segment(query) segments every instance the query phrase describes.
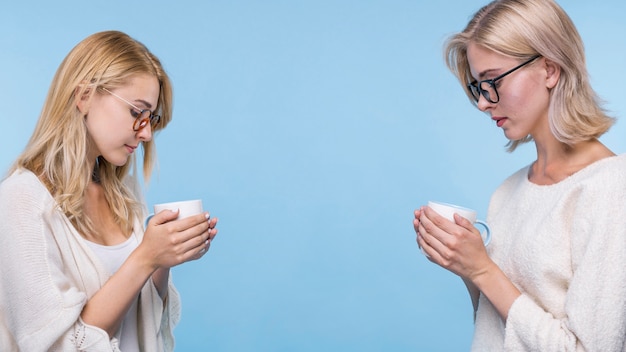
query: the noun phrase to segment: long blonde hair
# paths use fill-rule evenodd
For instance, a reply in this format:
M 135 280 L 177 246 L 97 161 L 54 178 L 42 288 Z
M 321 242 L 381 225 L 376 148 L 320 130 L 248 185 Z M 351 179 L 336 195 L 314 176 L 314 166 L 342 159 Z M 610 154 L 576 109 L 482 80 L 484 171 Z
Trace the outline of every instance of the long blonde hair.
M 561 69 L 559 83 L 550 91 L 549 122 L 552 133 L 561 142 L 570 145 L 596 138 L 608 131 L 615 121 L 601 108 L 600 100 L 590 85 L 586 65 L 583 42 L 574 24 L 562 8 L 553 0 L 496 0 L 481 8 L 473 17 L 463 31 L 450 37 L 445 44 L 444 53 L 447 66 L 456 75 L 464 88 L 473 80 L 467 59 L 467 49 L 469 42 L 474 43 L 497 53 L 524 61 L 536 55 L 540 55 L 558 64 Z M 509 142 L 509 151 L 513 151 L 520 143 L 528 142 L 532 139 L 528 135 L 525 139 Z M 465 90 L 473 105 L 477 104 L 469 91 Z
M 133 184 L 137 184 L 136 170 L 136 159 L 134 153 L 126 165 L 118 167 L 99 157 L 93 170 L 88 166 L 94 164 L 87 159 L 88 135 L 83 114 L 77 108 L 77 99 L 84 97 L 91 98 L 99 88 L 113 89 L 126 84 L 133 75 L 148 74 L 157 78 L 160 84 L 160 91 L 155 113 L 162 115 L 160 122 L 153 129 L 153 133 L 161 130 L 170 122 L 172 113 L 172 89 L 170 81 L 159 60 L 141 43 L 120 31 L 104 31 L 87 37 L 73 48 L 60 65 L 53 79 L 40 116 L 34 131 L 25 149 L 10 170 L 24 168 L 30 170 L 44 183 L 62 210 L 81 233 L 90 234 L 95 233 L 92 223 L 84 214 L 83 205 L 86 187 L 92 179 L 97 179 L 103 187 L 106 198 L 117 222 L 125 232 L 131 232 L 134 221 L 142 214 L 139 196 L 129 185 L 127 178 L 133 178 Z M 155 148 L 154 139 L 142 143 L 143 155 L 143 176 L 148 181 L 155 162 Z

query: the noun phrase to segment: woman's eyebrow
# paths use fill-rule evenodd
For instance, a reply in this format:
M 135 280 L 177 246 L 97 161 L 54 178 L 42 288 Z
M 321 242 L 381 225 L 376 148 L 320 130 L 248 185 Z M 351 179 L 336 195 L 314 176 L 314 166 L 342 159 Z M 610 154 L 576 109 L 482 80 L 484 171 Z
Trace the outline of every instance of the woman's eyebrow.
M 487 69 L 487 70 L 480 72 L 478 76 L 478 79 L 481 80 L 489 74 L 494 72 L 495 70 L 497 73 L 498 69 Z
M 137 102 L 143 104 L 146 108 L 151 109 L 152 109 L 152 104 L 151 104 L 146 101 L 142 99 L 135 99 L 134 102 Z

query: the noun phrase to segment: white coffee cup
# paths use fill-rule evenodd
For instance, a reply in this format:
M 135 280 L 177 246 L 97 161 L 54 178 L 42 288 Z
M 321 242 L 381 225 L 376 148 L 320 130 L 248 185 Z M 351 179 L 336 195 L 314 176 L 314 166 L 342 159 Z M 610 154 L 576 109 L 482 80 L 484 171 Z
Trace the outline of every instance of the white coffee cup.
M 164 210 L 168 210 L 175 211 L 180 210 L 179 215 L 177 219 L 182 219 L 194 215 L 202 213 L 203 211 L 202 201 L 198 199 L 199 200 L 192 200 L 163 203 L 154 205 L 154 215 Z
M 428 206 L 440 215 L 454 222 L 454 215 L 455 213 L 468 220 L 472 223 L 480 225 L 484 227 L 485 231 L 480 233 L 483 240 L 484 245 L 487 246 L 491 239 L 491 232 L 489 227 L 485 222 L 481 220 L 477 220 L 477 214 L 475 210 L 470 209 L 455 205 L 441 202 L 429 201 Z

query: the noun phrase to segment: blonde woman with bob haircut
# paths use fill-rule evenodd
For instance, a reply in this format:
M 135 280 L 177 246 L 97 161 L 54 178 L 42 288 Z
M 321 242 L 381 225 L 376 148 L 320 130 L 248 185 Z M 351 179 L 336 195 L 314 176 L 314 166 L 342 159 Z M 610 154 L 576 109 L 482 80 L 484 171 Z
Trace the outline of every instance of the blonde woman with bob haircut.
M 117 31 L 105 31 L 89 36 L 72 49 L 57 70 L 32 137 L 0 186 L 0 351 L 172 351 L 174 347 L 173 329 L 180 317 L 180 300 L 168 274 L 171 267 L 203 257 L 217 233 L 215 218 L 210 218 L 208 213 L 177 220 L 178 212 L 164 211 L 153 216 L 144 228 L 147 212 L 138 184 L 135 150 L 141 145 L 143 152 L 143 177 L 148 180 L 154 164 L 154 133 L 165 128 L 172 118 L 172 90 L 170 81 L 159 60 L 142 44 L 125 34 Z
M 481 8 L 473 17 L 463 31 L 450 37 L 445 45 L 445 56 L 448 67 L 457 77 L 474 105 L 489 116 L 509 141 L 508 150 L 513 151 L 521 143 L 535 143 L 536 159 L 506 179 L 492 195 L 487 217 L 493 239 L 485 249 L 478 230 L 468 221 L 457 215 L 454 222 L 445 219 L 426 206 L 415 211 L 414 226 L 419 247 L 427 254 L 429 260 L 460 276 L 468 287 L 475 312 L 475 327 L 472 351 L 626 351 L 626 180 L 626 154 L 616 155 L 597 139 L 612 126 L 614 119 L 606 115 L 589 83 L 582 40 L 572 21 L 560 6 L 552 0 L 496 0 Z

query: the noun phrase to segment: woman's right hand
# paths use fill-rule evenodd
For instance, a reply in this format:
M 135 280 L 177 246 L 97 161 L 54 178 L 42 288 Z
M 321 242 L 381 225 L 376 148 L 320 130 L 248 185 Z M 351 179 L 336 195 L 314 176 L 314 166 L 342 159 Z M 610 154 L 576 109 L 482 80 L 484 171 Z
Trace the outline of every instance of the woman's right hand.
M 198 259 L 207 253 L 211 241 L 217 233 L 215 227 L 217 223 L 217 218 L 210 218 L 208 212 L 203 213 L 176 220 L 178 216 L 178 211 L 165 210 L 156 214 L 148 221 L 143 240 L 138 248 L 143 254 L 142 258 L 154 269 L 163 268 L 170 268 L 188 261 Z
M 454 273 L 465 279 L 472 281 L 487 270 L 493 263 L 488 256 L 479 232 L 470 221 L 455 214 L 455 221 L 453 222 L 441 216 L 430 208 L 425 206 L 415 211 L 414 228 L 416 232 L 418 244 L 429 260 Z
M 477 309 L 478 291 L 482 292 L 497 310 L 504 321 L 506 321 L 510 307 L 521 294 L 517 288 L 497 265 L 488 256 L 479 232 L 470 221 L 456 214 L 453 222 L 439 215 L 427 206 L 415 212 L 414 227 L 417 234 L 418 245 L 423 249 L 429 260 L 454 273 L 461 277 L 467 286 L 475 309 Z
M 99 327 L 107 332 L 111 337 L 117 331 L 131 303 L 135 299 L 151 275 L 154 284 L 162 299 L 167 297 L 169 272 L 169 268 L 202 257 L 207 250 L 211 240 L 217 233 L 215 227 L 217 219 L 209 219 L 209 213 L 204 213 L 177 220 L 178 212 L 166 210 L 153 216 L 148 222 L 142 241 L 125 262 L 89 300 L 83 309 L 81 316 L 87 324 Z

